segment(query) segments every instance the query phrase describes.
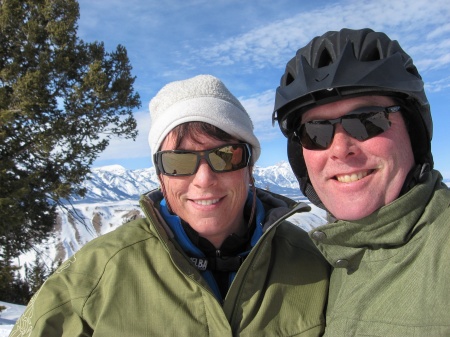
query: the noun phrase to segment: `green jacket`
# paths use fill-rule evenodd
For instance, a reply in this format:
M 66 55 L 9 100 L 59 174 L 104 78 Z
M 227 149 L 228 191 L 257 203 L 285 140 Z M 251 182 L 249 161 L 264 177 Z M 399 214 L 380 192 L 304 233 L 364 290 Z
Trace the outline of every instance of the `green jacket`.
M 367 217 L 358 221 L 339 221 L 316 228 L 310 234 L 325 257 L 335 268 L 332 273 L 327 314 L 326 336 L 367 336 L 398 337 L 450 336 L 450 191 L 437 171 L 433 171 L 428 174 L 426 182 L 416 186 L 406 194 Z
M 268 228 L 240 267 L 224 301 L 223 305 L 217 300 L 208 284 L 181 249 L 159 214 L 159 202 L 153 202 L 148 196 L 143 196 L 140 204 L 147 218 L 133 221 L 88 243 L 60 267 L 44 284 L 30 302 L 24 314 L 17 322 L 10 336 L 71 336 L 121 337 L 136 336 L 217 336 L 320 336 L 324 329 L 324 311 L 328 289 L 329 267 L 308 236 L 306 232 L 282 219 L 273 224 L 267 223 L 263 226 Z M 276 212 L 267 212 L 267 218 L 280 218 L 274 215 L 287 209 L 286 198 L 259 191 L 258 196 L 266 208 Z

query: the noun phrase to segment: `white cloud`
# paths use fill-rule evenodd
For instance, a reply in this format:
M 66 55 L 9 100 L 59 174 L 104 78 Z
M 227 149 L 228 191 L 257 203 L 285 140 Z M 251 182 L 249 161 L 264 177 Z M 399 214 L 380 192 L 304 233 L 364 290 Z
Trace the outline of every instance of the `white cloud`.
M 241 63 L 256 71 L 267 66 L 279 67 L 294 55 L 295 50 L 304 45 L 313 37 L 322 34 L 328 30 L 338 30 L 344 27 L 355 28 L 369 27 L 378 30 L 384 31 L 394 38 L 398 38 L 405 47 L 411 45 L 431 45 L 442 38 L 450 29 L 447 22 L 450 15 L 450 3 L 446 0 L 439 0 L 431 2 L 427 0 L 412 1 L 408 0 L 395 1 L 389 0 L 381 0 L 376 2 L 370 1 L 344 1 L 306 12 L 299 11 L 288 18 L 275 22 L 261 23 L 261 26 L 245 33 L 222 40 L 214 44 L 198 49 L 193 46 L 196 58 L 224 66 Z M 439 51 L 441 55 L 450 52 L 450 47 L 446 46 Z M 416 48 L 418 55 L 422 56 L 420 48 Z
M 430 82 L 426 82 L 425 86 L 425 90 L 428 92 L 432 93 L 433 92 L 441 92 L 445 90 L 450 88 L 450 77 L 446 77 L 436 81 Z
M 255 134 L 260 138 L 260 140 L 266 139 L 270 139 L 274 137 L 279 137 L 280 135 L 278 130 L 272 127 L 272 114 L 274 103 L 275 90 L 268 90 L 266 91 L 246 98 L 242 97 L 239 98 L 241 102 L 249 114 L 253 122 L 255 130 Z
M 137 122 L 138 135 L 135 141 L 130 139 L 112 138 L 109 145 L 106 150 L 102 152 L 98 160 L 124 159 L 125 158 L 139 158 L 147 156 L 150 157 L 150 148 L 147 140 L 150 127 L 150 116 L 148 111 L 139 111 L 133 114 Z

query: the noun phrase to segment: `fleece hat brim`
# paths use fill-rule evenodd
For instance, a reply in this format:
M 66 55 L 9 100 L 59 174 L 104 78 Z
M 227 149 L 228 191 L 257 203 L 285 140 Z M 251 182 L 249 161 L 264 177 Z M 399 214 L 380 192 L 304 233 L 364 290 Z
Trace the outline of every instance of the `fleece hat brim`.
M 260 156 L 261 149 L 260 144 L 253 132 L 253 124 L 248 114 L 240 103 L 228 90 L 220 80 L 210 75 L 200 75 L 193 78 L 181 81 L 172 82 L 163 87 L 150 102 L 151 126 L 149 134 L 149 143 L 153 154 L 157 152 L 165 138 L 176 126 L 189 122 L 205 122 L 217 127 L 239 140 L 249 143 L 252 147 L 253 165 Z

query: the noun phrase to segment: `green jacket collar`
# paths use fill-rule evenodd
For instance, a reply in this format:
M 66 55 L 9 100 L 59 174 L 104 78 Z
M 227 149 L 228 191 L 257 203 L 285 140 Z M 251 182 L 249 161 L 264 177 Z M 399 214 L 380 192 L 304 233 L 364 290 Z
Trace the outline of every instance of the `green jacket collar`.
M 404 195 L 365 218 L 355 221 L 346 221 L 338 220 L 316 228 L 309 234 L 327 260 L 335 267 L 346 267 L 350 273 L 357 269 L 366 250 L 387 249 L 405 244 L 418 233 L 423 226 L 434 221 L 439 214 L 435 211 L 426 209 L 428 203 L 441 183 L 442 177 L 436 170 L 428 173 L 424 183 L 417 185 Z M 422 218 L 427 219 L 427 223 L 420 222 Z

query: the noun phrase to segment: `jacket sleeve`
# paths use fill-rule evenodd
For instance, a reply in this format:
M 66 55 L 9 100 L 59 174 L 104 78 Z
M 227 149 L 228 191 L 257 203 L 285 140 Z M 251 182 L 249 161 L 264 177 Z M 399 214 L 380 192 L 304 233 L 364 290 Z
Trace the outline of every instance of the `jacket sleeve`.
M 44 337 L 77 336 L 92 336 L 93 331 L 81 315 L 83 306 L 89 294 L 92 290 L 82 284 L 85 282 L 78 282 L 82 275 L 76 275 L 72 278 L 68 275 L 56 271 L 42 286 L 29 302 L 25 311 L 16 323 L 11 332 L 10 337 L 28 336 L 36 337 L 40 336 Z

